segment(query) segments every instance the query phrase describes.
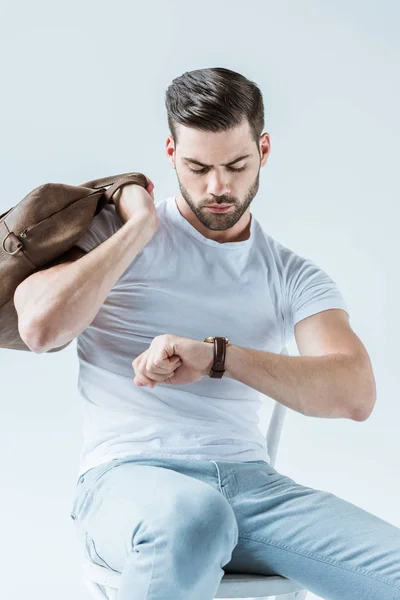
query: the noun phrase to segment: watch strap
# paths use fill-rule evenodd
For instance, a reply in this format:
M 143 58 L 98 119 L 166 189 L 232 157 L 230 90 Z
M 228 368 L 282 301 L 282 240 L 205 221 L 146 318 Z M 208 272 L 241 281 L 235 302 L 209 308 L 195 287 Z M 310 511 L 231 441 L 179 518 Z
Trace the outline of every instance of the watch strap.
M 214 350 L 213 363 L 209 375 L 212 378 L 222 378 L 225 369 L 226 347 L 229 343 L 227 338 L 219 336 L 215 336 L 210 338 L 205 338 L 205 340 L 210 342 L 213 340 L 214 346 Z

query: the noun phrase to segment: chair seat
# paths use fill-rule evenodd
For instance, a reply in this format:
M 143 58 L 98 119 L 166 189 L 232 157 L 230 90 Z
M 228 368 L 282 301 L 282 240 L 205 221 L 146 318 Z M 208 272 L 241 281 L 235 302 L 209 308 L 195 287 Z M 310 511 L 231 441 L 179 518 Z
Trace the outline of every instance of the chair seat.
M 268 576 L 256 574 L 236 573 L 225 573 L 221 581 L 215 598 L 252 598 L 294 593 L 304 589 L 299 585 L 284 577 L 278 576 Z M 90 582 L 95 583 L 118 590 L 121 574 L 101 566 L 97 565 L 89 561 L 83 562 L 83 578 Z

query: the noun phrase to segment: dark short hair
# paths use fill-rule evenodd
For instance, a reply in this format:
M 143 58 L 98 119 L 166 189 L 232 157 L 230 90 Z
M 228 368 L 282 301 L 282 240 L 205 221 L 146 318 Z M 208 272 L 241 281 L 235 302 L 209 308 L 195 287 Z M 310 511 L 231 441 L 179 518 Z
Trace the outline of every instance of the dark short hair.
M 261 91 L 256 84 L 237 72 L 221 67 L 214 67 L 189 71 L 174 79 L 167 89 L 165 97 L 169 130 L 176 144 L 178 140 L 176 124 L 179 123 L 185 126 L 207 131 L 218 132 L 225 131 L 233 127 L 238 126 L 247 118 L 249 123 L 253 138 L 258 147 L 259 138 L 264 128 L 264 109 Z

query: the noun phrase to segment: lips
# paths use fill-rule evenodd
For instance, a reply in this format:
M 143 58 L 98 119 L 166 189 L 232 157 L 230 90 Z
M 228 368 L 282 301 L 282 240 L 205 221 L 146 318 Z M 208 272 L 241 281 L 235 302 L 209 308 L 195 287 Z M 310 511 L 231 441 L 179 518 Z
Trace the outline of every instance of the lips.
M 218 213 L 224 213 L 229 211 L 231 207 L 231 205 L 227 205 L 229 206 L 221 207 L 220 206 L 216 207 L 211 206 L 207 207 L 211 212 Z

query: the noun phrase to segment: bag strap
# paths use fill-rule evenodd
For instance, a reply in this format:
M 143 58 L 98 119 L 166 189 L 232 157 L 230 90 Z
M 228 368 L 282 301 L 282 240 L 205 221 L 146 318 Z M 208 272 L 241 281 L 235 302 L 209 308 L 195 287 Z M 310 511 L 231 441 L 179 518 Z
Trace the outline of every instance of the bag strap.
M 148 180 L 142 173 L 136 172 L 131 173 L 126 173 L 97 179 L 80 184 L 82 187 L 100 189 L 111 185 L 104 193 L 100 199 L 96 208 L 95 215 L 96 215 L 103 209 L 106 204 L 111 203 L 113 194 L 122 186 L 129 183 L 133 183 L 138 184 L 145 188 L 148 186 Z
M 83 187 L 93 188 L 96 189 L 108 186 L 117 183 L 120 179 L 131 178 L 144 187 L 147 187 L 148 181 L 146 177 L 142 173 L 134 172 L 125 173 L 93 180 L 80 184 Z

